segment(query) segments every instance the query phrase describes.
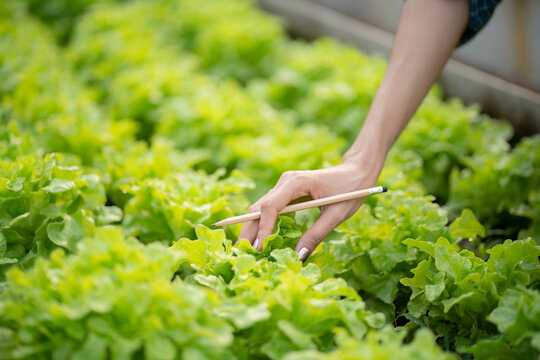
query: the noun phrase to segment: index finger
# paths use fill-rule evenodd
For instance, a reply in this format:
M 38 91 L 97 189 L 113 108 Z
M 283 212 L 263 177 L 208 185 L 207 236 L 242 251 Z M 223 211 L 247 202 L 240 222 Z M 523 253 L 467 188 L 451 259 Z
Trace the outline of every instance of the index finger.
M 258 231 L 259 225 L 259 220 L 254 220 L 242 224 L 241 230 L 239 235 L 238 240 L 247 239 L 253 246 L 255 239 L 256 235 Z M 247 213 L 252 213 L 260 210 L 260 200 L 248 208 Z
M 301 179 L 285 182 L 280 185 L 262 201 L 260 209 L 261 213 L 261 217 L 259 221 L 259 227 L 255 242 L 257 246 L 255 246 L 258 250 L 262 249 L 264 239 L 272 233 L 278 213 L 282 209 L 293 200 L 303 196 L 309 195 L 309 192 L 307 182 Z

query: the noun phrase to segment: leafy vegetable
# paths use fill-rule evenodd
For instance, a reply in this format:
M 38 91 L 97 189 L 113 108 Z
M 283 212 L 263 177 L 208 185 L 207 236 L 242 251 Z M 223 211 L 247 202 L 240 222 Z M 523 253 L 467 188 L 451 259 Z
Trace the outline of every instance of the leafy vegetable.
M 537 358 L 539 351 L 538 309 L 540 209 L 540 138 L 527 137 L 511 148 L 509 126 L 481 114 L 477 106 L 466 107 L 458 100 L 444 101 L 440 88 L 433 88 L 388 156 L 380 180 L 391 192 L 369 198 L 356 215 L 341 225 L 302 264 L 293 249 L 317 213 L 281 215 L 274 233 L 263 241 L 263 252 L 256 251 L 245 239 L 234 244 L 240 225 L 216 231 L 205 227 L 220 219 L 244 212 L 248 203 L 268 190 L 284 170 L 313 169 L 339 163 L 340 153 L 360 129 L 387 64 L 328 38 L 309 43 L 288 38 L 280 22 L 245 0 L 83 0 L 74 2 L 21 0 L 0 3 L 0 282 L 0 358 L 236 359 L 449 358 Z
M 0 160 L 0 244 L 0 264 L 6 265 L 18 263 L 22 267 L 29 267 L 37 256 L 47 256 L 51 250 L 59 246 L 71 251 L 75 250 L 77 242 L 83 237 L 93 233 L 98 213 L 106 211 L 104 190 L 99 178 L 91 174 L 83 174 L 80 167 L 71 164 L 58 154 L 49 154 L 44 156 L 33 155 L 19 156 L 12 160 Z
M 326 351 L 335 348 L 334 332 L 345 331 L 357 339 L 363 338 L 369 329 L 379 329 L 385 321 L 382 314 L 368 312 L 357 293 L 342 280 L 333 278 L 321 280 L 319 267 L 312 264 L 303 267 L 296 254 L 289 246 L 293 246 L 301 233 L 290 217 L 283 216 L 280 220 L 277 232 L 265 240 L 262 253 L 257 252 L 245 239 L 232 246 L 222 230 L 212 231 L 202 225 L 196 228 L 198 240 L 181 239 L 173 245 L 172 249 L 179 253 L 188 279 L 212 289 L 223 299 L 223 304 L 216 310 L 221 316 L 230 320 L 235 327 L 235 347 L 239 358 L 250 358 L 264 356 L 273 359 L 281 359 L 287 353 L 305 349 L 315 349 Z
M 251 182 L 247 179 L 235 174 L 223 180 L 219 180 L 221 173 L 216 173 L 212 177 L 202 173 L 186 172 L 174 176 L 166 180 L 150 179 L 121 187 L 124 191 L 132 195 L 124 207 L 123 226 L 127 235 L 135 236 L 145 243 L 153 241 L 164 241 L 171 242 L 183 236 L 194 236 L 194 226 L 204 223 L 208 226 L 220 220 L 231 216 L 247 207 L 247 202 L 241 194 L 242 190 L 251 187 Z M 228 234 L 239 234 L 239 225 L 230 229 Z
M 52 253 L 50 260 L 39 259 L 32 269 L 24 272 L 19 269 L 12 269 L 7 273 L 8 289 L 1 295 L 0 318 L 4 327 L 3 334 L 11 341 L 1 351 L 9 357 L 100 359 L 112 358 L 121 359 L 143 356 L 152 359 L 198 358 L 219 359 L 228 356 L 226 348 L 232 341 L 231 327 L 223 320 L 213 314 L 212 310 L 219 302 L 214 293 L 199 287 L 187 284 L 178 279 L 171 282 L 178 259 L 173 252 L 158 244 L 145 246 L 133 239 L 124 239 L 121 228 L 99 228 L 94 236 L 79 243 L 77 254 L 68 256 L 60 249 Z
M 475 358 L 482 359 L 498 359 L 515 358 L 516 355 L 522 358 L 537 358 L 540 353 L 540 345 L 539 340 L 540 334 L 539 321 L 540 311 L 539 307 L 540 301 L 540 294 L 538 290 L 532 289 L 518 288 L 508 290 L 502 294 L 498 307 L 494 309 L 488 317 L 488 320 L 496 324 L 498 329 L 501 334 L 485 340 L 481 340 L 468 349 L 474 354 Z
M 430 327 L 440 334 L 450 330 L 454 335 L 457 349 L 464 350 L 460 346 L 472 344 L 473 339 L 481 339 L 496 333 L 488 320 L 496 319 L 496 315 L 489 315 L 497 306 L 499 299 L 504 303 L 505 291 L 512 293 L 515 288 L 533 286 L 538 283 L 540 272 L 539 262 L 540 248 L 532 239 L 513 242 L 509 240 L 488 250 L 490 257 L 486 262 L 467 250 L 457 251 L 446 238 L 440 237 L 435 244 L 406 239 L 404 243 L 416 247 L 429 254 L 429 258 L 420 262 L 416 268 L 412 270 L 414 277 L 401 279 L 401 283 L 412 288 L 413 292 L 408 305 L 409 312 L 416 317 L 425 317 Z M 503 309 L 493 312 L 498 315 Z
M 288 360 L 330 360 L 363 358 L 370 359 L 410 359 L 414 358 L 431 359 L 455 359 L 452 355 L 444 352 L 433 343 L 433 336 L 426 330 L 419 330 L 411 343 L 406 345 L 402 344 L 404 333 L 396 333 L 387 328 L 379 332 L 373 332 L 368 335 L 364 341 L 359 341 L 349 336 L 344 332 L 338 332 L 338 341 L 339 349 L 328 353 L 319 353 L 308 350 L 289 354 L 283 359 Z

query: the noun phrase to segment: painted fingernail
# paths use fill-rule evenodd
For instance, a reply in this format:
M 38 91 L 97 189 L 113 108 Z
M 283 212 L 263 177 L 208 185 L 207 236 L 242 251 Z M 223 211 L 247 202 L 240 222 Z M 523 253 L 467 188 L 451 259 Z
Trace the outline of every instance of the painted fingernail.
M 298 256 L 298 257 L 300 261 L 304 261 L 307 257 L 309 250 L 305 247 L 304 247 L 299 251 Z
M 259 241 L 259 239 L 257 238 L 254 243 L 253 246 L 255 249 L 258 249 Z

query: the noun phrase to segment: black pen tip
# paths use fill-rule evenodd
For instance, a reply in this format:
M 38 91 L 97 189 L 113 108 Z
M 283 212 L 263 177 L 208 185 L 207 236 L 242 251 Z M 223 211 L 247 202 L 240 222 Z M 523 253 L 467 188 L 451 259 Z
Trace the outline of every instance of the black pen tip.
M 388 190 L 387 186 L 382 186 L 383 192 L 387 192 Z

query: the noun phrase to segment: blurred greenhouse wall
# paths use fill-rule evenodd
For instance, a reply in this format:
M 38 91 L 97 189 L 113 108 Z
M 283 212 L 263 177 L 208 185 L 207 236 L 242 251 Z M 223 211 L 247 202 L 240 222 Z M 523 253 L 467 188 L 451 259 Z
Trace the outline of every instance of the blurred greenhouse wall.
M 540 93 L 540 0 L 503 0 L 496 9 L 491 20 L 474 39 L 457 50 L 452 58 L 512 82 L 536 91 Z M 332 8 L 387 31 L 394 33 L 396 29 L 404 0 L 310 0 Z

